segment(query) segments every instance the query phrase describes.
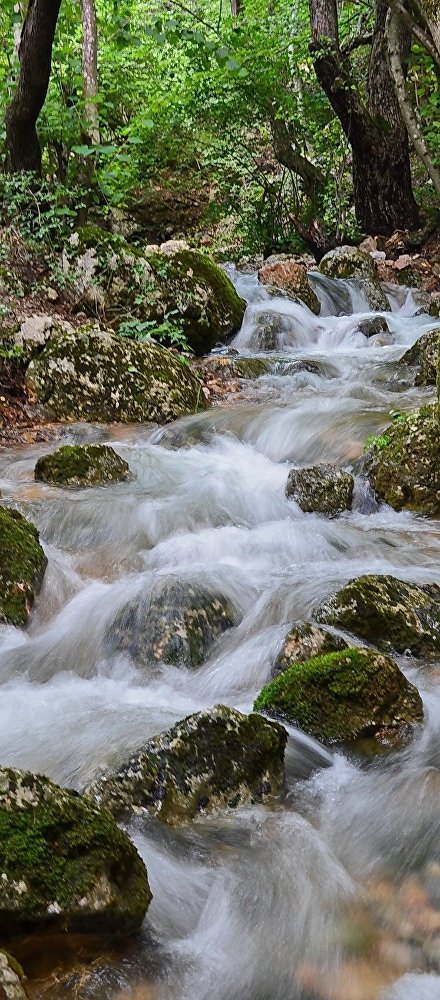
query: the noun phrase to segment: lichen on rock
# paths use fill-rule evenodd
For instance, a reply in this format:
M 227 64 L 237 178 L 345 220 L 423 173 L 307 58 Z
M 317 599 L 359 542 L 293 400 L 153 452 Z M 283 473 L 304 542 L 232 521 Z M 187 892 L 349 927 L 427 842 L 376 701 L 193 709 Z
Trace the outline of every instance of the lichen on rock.
M 130 839 L 117 825 L 109 812 L 71 790 L 61 788 L 44 776 L 2 767 L 0 775 L 0 933 L 6 938 L 31 932 L 51 930 L 85 933 L 130 934 L 139 928 L 151 898 L 146 869 Z
M 89 325 L 70 331 L 59 328 L 52 332 L 44 348 L 30 363 L 26 372 L 27 389 L 57 419 L 70 421 L 81 420 L 108 422 L 155 422 L 164 423 L 205 408 L 207 404 L 199 380 L 175 353 L 153 343 L 137 343 L 95 326 Z
M 423 719 L 422 701 L 416 688 L 408 682 L 394 661 L 389 657 L 370 649 L 349 648 L 342 651 L 319 656 L 305 662 L 297 662 L 262 689 L 254 704 L 255 709 L 297 725 L 316 738 L 332 743 L 356 740 L 367 736 L 386 735 L 387 739 L 401 736 L 406 727 Z
M 348 631 L 359 638 L 370 642 L 382 650 L 399 653 L 409 650 L 413 656 L 434 657 L 440 653 L 440 588 L 436 583 L 422 586 L 405 582 L 389 575 L 376 575 L 372 574 L 359 577 L 350 581 L 316 610 L 315 618 L 318 622 L 335 626 Z
M 285 638 L 271 671 L 272 678 L 286 671 L 293 663 L 306 661 L 314 657 L 332 652 L 340 651 L 348 647 L 347 642 L 341 637 L 318 627 L 310 622 L 297 622 L 289 631 Z
M 440 436 L 436 407 L 425 406 L 415 413 L 399 416 L 370 447 L 365 457 L 364 468 L 379 499 L 383 500 L 396 510 L 408 509 L 420 514 L 432 516 L 440 514 Z
M 205 253 L 192 249 L 182 241 L 173 241 L 156 249 L 130 243 L 95 226 L 84 226 L 71 236 L 63 255 L 64 265 L 76 290 L 78 301 L 92 316 L 103 317 L 111 326 L 118 326 L 122 314 L 152 325 L 151 334 L 154 338 L 154 324 L 160 324 L 169 317 L 178 322 L 192 350 L 197 354 L 207 353 L 217 341 L 225 339 L 240 329 L 246 304 L 238 295 L 227 274 Z
M 69 445 L 63 446 L 53 453 L 43 456 L 37 461 L 34 474 L 36 480 L 57 486 L 74 487 L 100 486 L 109 483 L 128 480 L 132 478 L 128 464 L 110 446 L 99 444 L 89 445 Z
M 293 499 L 304 512 L 315 512 L 334 516 L 343 512 L 351 507 L 354 484 L 353 477 L 341 469 L 328 465 L 323 464 L 307 468 L 293 469 L 289 472 L 286 488 L 286 495 L 288 499 Z
M 439 347 L 440 326 L 420 337 L 404 354 L 401 359 L 401 363 L 416 368 L 414 383 L 417 386 L 430 386 L 436 384 L 437 366 Z
M 26 624 L 36 596 L 41 585 L 47 563 L 47 559 L 39 542 L 38 530 L 17 511 L 0 506 L 0 620 L 20 627 Z
M 152 814 L 172 826 L 185 823 L 201 814 L 221 809 L 270 801 L 282 794 L 284 787 L 284 752 L 287 736 L 283 727 L 254 714 L 247 716 L 231 708 L 219 705 L 211 709 L 189 716 L 164 733 L 151 739 L 119 769 L 100 778 L 87 791 L 117 816 Z
M 106 646 L 110 652 L 129 653 L 138 665 L 145 666 L 160 662 L 193 668 L 198 666 L 204 661 L 216 639 L 227 629 L 238 623 L 239 617 L 229 600 L 219 593 L 210 590 L 202 586 L 173 581 L 156 587 L 151 595 L 130 600 L 119 612 L 106 634 Z
M 326 254 L 321 260 L 319 266 L 321 273 L 329 277 L 343 279 L 356 278 L 376 280 L 376 266 L 370 254 L 353 246 L 346 245 L 337 247 Z

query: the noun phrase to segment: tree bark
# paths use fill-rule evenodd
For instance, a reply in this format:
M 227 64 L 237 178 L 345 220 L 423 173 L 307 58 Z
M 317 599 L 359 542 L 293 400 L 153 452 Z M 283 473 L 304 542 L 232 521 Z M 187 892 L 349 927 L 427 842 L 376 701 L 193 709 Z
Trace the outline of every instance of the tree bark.
M 311 51 L 313 55 L 316 75 L 341 123 L 352 150 L 354 202 L 357 219 L 364 233 L 388 235 L 397 229 L 413 228 L 418 222 L 418 209 L 413 195 L 407 133 L 401 118 L 387 62 L 385 35 L 387 0 L 376 0 L 376 21 L 368 72 L 368 106 L 364 104 L 351 76 L 348 60 L 343 58 L 340 48 L 336 0 L 310 0 L 312 34 Z
M 81 0 L 82 24 L 82 66 L 86 124 L 87 136 L 91 144 L 98 145 L 100 141 L 99 116 L 97 104 L 98 86 L 98 71 L 97 60 L 98 42 L 96 13 L 94 0 Z
M 20 70 L 15 94 L 6 112 L 7 169 L 11 172 L 33 171 L 41 174 L 41 149 L 36 128 L 36 123 L 46 97 L 50 77 L 52 49 L 56 26 L 61 0 L 30 0 L 26 17 L 22 32 L 19 50 Z

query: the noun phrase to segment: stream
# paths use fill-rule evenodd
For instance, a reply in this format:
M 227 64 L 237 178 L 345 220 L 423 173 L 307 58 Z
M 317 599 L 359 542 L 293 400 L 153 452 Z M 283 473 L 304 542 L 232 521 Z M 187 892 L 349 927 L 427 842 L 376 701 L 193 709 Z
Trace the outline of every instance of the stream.
M 399 360 L 406 349 L 439 321 L 417 311 L 410 291 L 390 298 L 389 334 L 367 338 L 357 329 L 360 320 L 373 316 L 356 284 L 311 275 L 322 306 L 320 317 L 285 298 L 271 296 L 253 275 L 241 275 L 230 265 L 230 275 L 249 304 L 243 326 L 231 346 L 243 356 L 262 356 L 272 363 L 267 375 L 244 384 L 238 400 L 164 427 L 73 425 L 64 429 L 62 443 L 109 442 L 130 465 L 133 482 L 73 492 L 34 483 L 33 470 L 37 458 L 51 449 L 47 444 L 4 451 L 0 456 L 0 487 L 4 498 L 37 524 L 49 563 L 28 632 L 5 626 L 1 631 L 0 763 L 41 772 L 60 783 L 80 789 L 103 768 L 113 766 L 150 737 L 191 713 L 221 702 L 249 712 L 292 622 L 313 616 L 313 609 L 347 580 L 364 573 L 389 573 L 413 582 L 440 581 L 440 534 L 437 522 L 375 505 L 359 479 L 352 511 L 334 520 L 303 512 L 284 495 L 289 467 L 331 462 L 356 472 L 366 439 L 384 428 L 395 410 L 411 410 L 432 399 L 434 389 L 415 389 Z M 401 656 L 397 661 L 424 698 L 425 724 L 408 747 L 367 758 L 329 751 L 294 728 L 289 729 L 286 802 L 274 809 L 257 807 L 205 818 L 177 832 L 152 819 L 142 831 L 134 824 L 128 829 L 147 866 L 153 897 L 140 941 L 126 952 L 110 951 L 79 971 L 60 953 L 58 976 L 45 978 L 35 955 L 31 997 L 132 1000 L 440 1000 L 440 668 Z M 202 583 L 229 597 L 242 621 L 218 640 L 209 659 L 195 672 L 164 665 L 139 669 L 125 656 L 108 657 L 104 641 L 105 630 L 129 597 L 173 579 Z

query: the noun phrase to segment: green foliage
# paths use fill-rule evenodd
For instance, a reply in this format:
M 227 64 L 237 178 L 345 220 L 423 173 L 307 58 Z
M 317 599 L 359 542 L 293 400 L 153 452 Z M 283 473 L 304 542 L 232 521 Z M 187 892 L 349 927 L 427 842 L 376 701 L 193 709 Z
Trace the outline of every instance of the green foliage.
M 133 318 L 122 321 L 119 325 L 118 332 L 121 336 L 141 342 L 150 341 L 154 341 L 177 348 L 185 354 L 193 354 L 183 329 L 182 322 L 174 317 L 178 314 L 176 310 L 167 314 L 162 322 L 157 322 L 153 320 L 145 321 Z
M 0 175 L 0 224 L 5 225 L 13 225 L 19 222 L 21 232 L 24 237 L 40 243 L 57 244 L 66 237 L 66 232 L 72 229 L 81 203 L 78 203 L 79 191 L 75 191 L 75 207 L 73 207 L 72 196 L 68 189 L 60 183 L 37 179 L 33 173 L 24 173 L 9 175 Z

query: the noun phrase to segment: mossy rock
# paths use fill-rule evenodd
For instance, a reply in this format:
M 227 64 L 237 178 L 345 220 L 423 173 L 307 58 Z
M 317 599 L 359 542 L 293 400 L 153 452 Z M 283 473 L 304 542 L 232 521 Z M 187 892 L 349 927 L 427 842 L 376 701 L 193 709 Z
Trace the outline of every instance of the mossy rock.
M 331 465 L 318 465 L 309 468 L 293 469 L 289 472 L 286 488 L 286 495 L 288 499 L 293 499 L 304 512 L 315 512 L 333 516 L 342 513 L 351 507 L 354 484 L 353 476 Z
M 148 599 L 141 597 L 130 601 L 120 610 L 113 624 L 106 632 L 106 647 L 112 653 L 128 653 L 139 666 L 146 666 L 159 662 L 192 668 L 199 666 L 205 659 L 214 643 L 225 631 L 238 623 L 238 615 L 227 598 L 198 585 L 173 582 L 156 588 Z
M 129 466 L 111 447 L 100 444 L 86 445 L 62 446 L 55 452 L 41 457 L 37 462 L 35 468 L 35 480 L 62 487 L 81 487 L 96 486 L 132 479 Z
M 431 516 L 440 514 L 440 439 L 438 419 L 435 407 L 426 406 L 416 413 L 403 415 L 394 421 L 372 445 L 366 455 L 364 468 L 378 497 L 397 510 L 407 509 L 420 514 Z
M 80 303 L 93 316 L 102 317 L 113 326 L 119 326 L 121 315 L 144 322 L 160 325 L 168 316 L 178 323 L 193 351 L 198 355 L 208 353 L 216 342 L 224 340 L 240 329 L 247 303 L 239 297 L 226 273 L 207 254 L 192 249 L 178 241 L 173 245 L 164 244 L 164 251 L 134 245 L 95 226 L 85 226 L 72 235 L 64 253 L 65 264 L 76 287 Z M 150 332 L 154 338 L 154 327 Z
M 47 563 L 47 559 L 39 542 L 39 534 L 36 528 L 17 511 L 0 506 L 0 621 L 19 626 L 26 625 L 36 596 L 40 588 Z
M 66 931 L 82 933 L 129 934 L 139 929 L 151 898 L 146 869 L 130 839 L 117 825 L 110 813 L 73 791 L 59 787 L 45 777 L 28 772 L 2 768 L 0 774 L 0 932 L 5 938 L 40 931 Z
M 298 622 L 290 630 L 284 639 L 283 644 L 271 671 L 271 678 L 275 677 L 289 669 L 295 662 L 303 662 L 320 655 L 343 650 L 348 647 L 347 642 L 342 638 L 309 622 Z
M 376 268 L 373 260 L 369 254 L 355 247 L 346 245 L 338 247 L 328 252 L 321 260 L 319 265 L 319 269 L 321 273 L 329 277 L 343 279 L 356 278 L 376 280 Z
M 19 963 L 7 952 L 0 950 L 0 1000 L 28 1000 L 29 995 L 26 989 L 24 972 Z
M 151 739 L 118 770 L 99 779 L 88 792 L 120 818 L 132 814 L 152 813 L 171 826 L 185 823 L 203 813 L 250 804 L 269 802 L 281 795 L 284 788 L 284 752 L 287 736 L 283 727 L 254 714 L 247 716 L 231 708 L 219 705 L 211 709 L 189 716 L 164 733 Z
M 352 278 L 349 282 L 352 288 L 361 293 L 367 303 L 368 308 L 372 311 L 391 311 L 389 302 L 386 295 L 377 279 L 372 277 L 366 278 Z
M 416 367 L 414 382 L 415 386 L 429 386 L 436 385 L 437 365 L 439 350 L 439 344 L 440 326 L 435 329 L 425 334 L 417 340 L 409 350 L 407 350 L 401 359 L 401 363 Z
M 29 364 L 26 374 L 27 388 L 56 419 L 72 421 L 81 420 L 104 422 L 152 422 L 164 423 L 205 408 L 207 404 L 199 380 L 175 353 L 152 343 L 139 343 L 125 339 L 111 332 L 92 326 L 84 326 L 73 331 L 59 330 L 52 333 L 43 350 Z
M 317 609 L 315 617 L 318 622 L 339 627 L 385 651 L 401 653 L 409 650 L 413 656 L 436 657 L 440 652 L 440 587 L 433 583 L 422 587 L 407 583 L 389 575 L 365 575 L 351 581 Z
M 391 658 L 370 649 L 349 648 L 343 651 L 331 653 L 300 663 L 295 663 L 285 672 L 270 682 L 259 694 L 254 704 L 254 710 L 263 711 L 296 725 L 314 737 L 330 743 L 350 741 L 376 735 L 400 736 L 407 726 L 423 719 L 422 701 L 416 688 L 409 683 Z

